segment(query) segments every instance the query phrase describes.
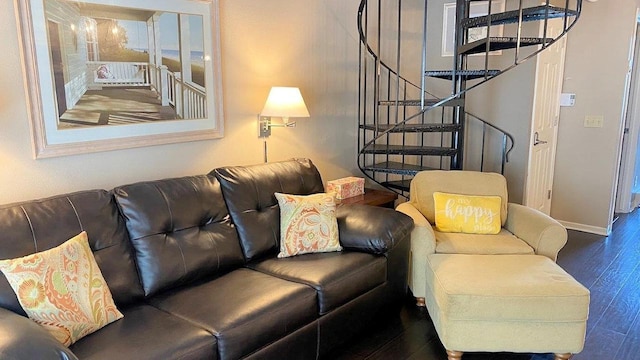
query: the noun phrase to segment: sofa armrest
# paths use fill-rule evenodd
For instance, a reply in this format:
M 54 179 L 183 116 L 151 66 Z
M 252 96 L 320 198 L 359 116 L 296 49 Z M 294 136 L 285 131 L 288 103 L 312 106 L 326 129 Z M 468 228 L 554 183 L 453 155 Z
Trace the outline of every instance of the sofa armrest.
M 567 231 L 560 223 L 545 214 L 534 209 L 518 204 L 508 203 L 508 215 L 504 227 L 513 234 L 527 243 L 533 248 L 536 254 L 545 256 L 556 262 L 558 253 L 567 242 Z
M 0 359 L 18 360 L 45 359 L 77 360 L 77 357 L 67 348 L 58 341 L 49 333 L 45 329 L 26 317 L 17 314 L 0 307 Z
M 406 202 L 397 206 L 396 210 L 410 216 L 413 220 L 415 226 L 411 234 L 410 271 L 409 282 L 409 286 L 414 296 L 418 298 L 426 298 L 426 290 L 427 256 L 434 253 L 436 249 L 436 238 L 432 226 L 419 210 L 410 203 Z
M 362 251 L 374 254 L 384 254 L 391 250 L 401 240 L 408 236 L 413 228 L 413 222 L 409 217 L 392 209 L 363 205 L 342 205 L 337 207 L 336 214 L 338 225 L 340 242 L 343 248 L 350 250 Z

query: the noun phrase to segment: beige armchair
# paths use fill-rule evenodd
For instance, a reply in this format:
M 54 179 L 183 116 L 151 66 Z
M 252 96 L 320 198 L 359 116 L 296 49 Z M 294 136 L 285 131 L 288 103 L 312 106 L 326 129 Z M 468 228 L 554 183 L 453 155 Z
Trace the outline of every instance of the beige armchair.
M 590 301 L 589 291 L 555 263 L 558 253 L 567 241 L 567 232 L 563 226 L 543 213 L 520 205 L 508 203 L 506 179 L 500 174 L 466 171 L 430 171 L 418 173 L 411 183 L 409 202 L 399 205 L 396 209 L 414 218 L 415 227 L 411 235 L 410 287 L 419 304 L 426 306 L 449 360 L 460 360 L 465 352 L 490 352 L 555 353 L 555 360 L 566 360 L 583 349 Z M 493 196 L 493 200 L 481 199 L 487 203 L 493 201 L 493 207 L 470 207 L 465 202 L 473 199 L 460 199 L 462 206 L 443 206 L 440 220 L 461 219 L 466 224 L 472 213 L 484 208 L 482 212 L 477 212 L 480 223 L 474 221 L 471 231 L 484 228 L 488 220 L 495 235 L 481 235 L 452 232 L 440 232 L 434 227 L 436 215 L 433 195 L 435 191 L 465 195 Z M 461 224 L 454 222 L 451 230 L 470 230 L 456 227 Z M 501 222 L 492 222 L 499 211 Z M 488 214 L 483 220 L 482 214 Z
M 470 171 L 425 171 L 417 174 L 411 182 L 409 201 L 398 206 L 397 210 L 406 214 L 413 218 L 415 225 L 411 238 L 411 265 L 409 285 L 419 305 L 424 306 L 427 289 L 427 255 L 436 253 L 447 254 L 503 255 L 532 254 L 543 255 L 555 262 L 558 253 L 567 241 L 567 230 L 554 219 L 536 210 L 520 205 L 508 202 L 507 184 L 504 176 L 496 173 L 486 173 Z M 435 212 L 433 195 L 435 191 L 468 195 L 495 195 L 502 198 L 501 217 L 502 229 L 498 235 L 482 235 L 458 233 L 442 233 L 435 230 Z

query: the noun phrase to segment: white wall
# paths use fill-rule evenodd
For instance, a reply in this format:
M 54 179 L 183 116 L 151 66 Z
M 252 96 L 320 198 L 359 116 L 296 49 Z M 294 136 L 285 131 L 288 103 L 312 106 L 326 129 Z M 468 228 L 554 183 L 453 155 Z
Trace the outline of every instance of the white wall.
M 225 137 L 221 139 L 37 160 L 33 159 L 16 21 L 13 2 L 0 13 L 0 46 L 2 75 L 0 81 L 0 204 L 38 198 L 66 192 L 96 188 L 109 188 L 130 182 L 205 173 L 218 166 L 262 163 L 262 141 L 257 138 L 256 114 L 262 109 L 271 85 L 300 86 L 312 118 L 299 120 L 297 128 L 287 129 L 275 128 L 269 142 L 269 158 L 274 161 L 295 157 L 309 157 L 317 164 L 325 181 L 351 174 L 359 175 L 356 164 L 358 44 L 355 20 L 359 1 L 328 0 L 324 1 L 309 0 L 289 1 L 221 0 L 225 126 Z
M 575 107 L 562 108 L 561 112 L 551 214 L 569 227 L 593 232 L 606 233 L 613 217 L 612 208 L 615 197 L 616 180 L 620 154 L 620 143 L 622 128 L 622 107 L 630 41 L 635 29 L 635 17 L 638 0 L 618 0 L 612 1 L 584 2 L 582 15 L 577 25 L 569 35 L 567 49 L 563 92 L 577 94 Z M 584 118 L 588 115 L 604 115 L 604 124 L 603 128 L 584 128 Z

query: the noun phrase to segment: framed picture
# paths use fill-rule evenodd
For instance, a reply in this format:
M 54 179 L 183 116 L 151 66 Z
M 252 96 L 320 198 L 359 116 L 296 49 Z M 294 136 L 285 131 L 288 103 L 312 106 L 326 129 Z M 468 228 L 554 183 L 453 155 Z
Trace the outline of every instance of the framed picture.
M 23 61 L 35 158 L 41 158 L 153 145 L 219 138 L 223 136 L 222 82 L 221 78 L 218 0 L 15 0 L 23 52 Z
M 453 56 L 454 52 L 456 21 L 456 3 L 444 3 L 443 24 L 442 47 L 441 56 Z M 470 2 L 470 17 L 484 16 L 488 14 L 488 1 Z M 468 36 L 467 41 L 470 42 L 480 40 L 487 37 L 487 27 L 477 27 L 468 29 Z M 505 8 L 505 4 L 504 0 L 492 0 L 492 13 L 496 13 L 503 12 Z M 491 26 L 491 36 L 496 37 L 502 36 L 503 32 L 503 25 Z M 503 51 L 495 51 L 488 53 L 491 55 L 500 55 Z M 484 54 L 475 54 L 470 56 L 478 55 L 482 56 Z

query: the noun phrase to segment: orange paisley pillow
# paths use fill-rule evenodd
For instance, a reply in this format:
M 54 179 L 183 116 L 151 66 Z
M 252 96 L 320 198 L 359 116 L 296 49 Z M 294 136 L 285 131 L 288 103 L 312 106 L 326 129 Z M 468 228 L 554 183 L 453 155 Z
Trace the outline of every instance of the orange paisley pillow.
M 6 277 L 28 317 L 49 331 L 55 338 L 66 346 L 124 316 L 116 307 L 109 290 L 89 246 L 86 231 L 76 236 L 57 247 L 20 258 L 5 260 L 0 260 L 0 269 Z
M 333 195 L 322 193 L 304 196 L 275 193 L 280 209 L 280 222 L 281 236 L 279 258 L 288 257 L 300 254 L 311 253 L 339 251 L 343 250 L 339 242 L 337 221 L 335 213 L 336 207 Z

